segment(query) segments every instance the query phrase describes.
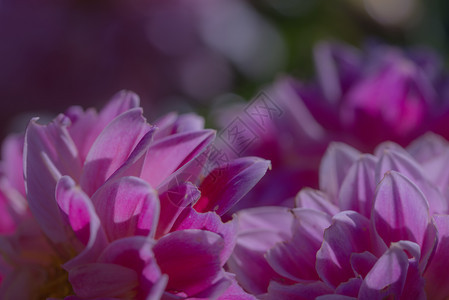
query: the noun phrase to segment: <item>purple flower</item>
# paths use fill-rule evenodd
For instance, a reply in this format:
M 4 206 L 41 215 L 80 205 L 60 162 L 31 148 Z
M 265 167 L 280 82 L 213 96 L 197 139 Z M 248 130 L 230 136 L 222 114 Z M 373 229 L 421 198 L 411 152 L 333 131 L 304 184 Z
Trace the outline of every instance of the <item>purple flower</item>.
M 208 298 L 230 297 L 234 295 L 249 297 L 235 282 L 232 274 L 228 274 L 223 268 L 235 245 L 236 220 L 223 223 L 220 217 L 250 189 L 266 172 L 270 162 L 252 157 L 241 158 L 206 174 L 203 169 L 215 132 L 203 129 L 203 121 L 199 116 L 169 114 L 152 125 L 148 124 L 142 114 L 137 96 L 128 92 L 121 92 L 100 112 L 73 107 L 47 125 L 40 125 L 36 119 L 31 120 L 25 135 L 24 158 L 25 183 L 29 208 L 37 225 L 23 224 L 25 232 L 19 230 L 15 235 L 1 239 L 0 250 L 14 271 L 8 273 L 0 290 L 1 295 L 19 294 L 26 298 L 36 295 L 40 297 L 66 297 L 70 299 L 118 298 L 156 299 L 160 297 L 185 298 L 189 297 Z M 35 259 L 31 262 L 26 260 L 26 250 L 32 248 Z M 30 243 L 24 243 L 24 237 L 29 236 Z
M 337 143 L 331 144 L 323 158 L 320 170 L 320 190 L 302 189 L 295 199 L 295 208 L 268 207 L 254 208 L 238 212 L 239 234 L 233 254 L 227 265 L 244 289 L 256 295 L 264 295 L 268 299 L 383 299 L 390 297 L 397 299 L 443 299 L 449 296 L 448 280 L 444 273 L 449 264 L 447 253 L 447 235 L 449 194 L 447 188 L 447 157 L 449 143 L 435 134 L 428 134 L 414 142 L 406 149 L 390 142 L 380 144 L 372 154 L 363 154 L 348 145 Z M 252 270 L 256 264 L 262 275 L 254 276 Z
M 417 48 L 406 51 L 401 49 L 384 45 L 372 45 L 365 53 L 346 45 L 329 43 L 320 43 L 314 51 L 317 79 L 309 83 L 298 81 L 289 77 L 282 77 L 244 107 L 239 107 L 238 115 L 246 125 L 256 133 L 257 140 L 244 149 L 235 146 L 242 155 L 255 155 L 272 160 L 273 169 L 238 208 L 267 205 L 279 205 L 292 197 L 301 186 L 318 187 L 318 165 L 325 150 L 331 141 L 342 141 L 363 151 L 370 152 L 381 142 L 390 140 L 404 146 L 420 135 L 430 130 L 443 135 L 447 138 L 447 123 L 449 111 L 446 84 L 448 76 L 441 68 L 441 59 L 433 52 Z M 225 126 L 237 116 L 234 110 L 222 113 L 220 123 Z M 282 184 L 282 189 L 276 188 Z

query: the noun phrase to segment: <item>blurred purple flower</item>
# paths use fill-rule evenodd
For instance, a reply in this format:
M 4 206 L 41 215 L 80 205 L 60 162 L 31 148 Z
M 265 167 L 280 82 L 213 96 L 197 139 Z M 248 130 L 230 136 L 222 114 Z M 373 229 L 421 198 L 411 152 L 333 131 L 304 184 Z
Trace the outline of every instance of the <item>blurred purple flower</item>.
M 373 154 L 363 154 L 348 145 L 337 143 L 331 144 L 324 157 L 320 169 L 320 191 L 306 188 L 297 195 L 295 208 L 271 207 L 254 208 L 238 212 L 239 234 L 234 252 L 228 263 L 229 270 L 235 273 L 237 279 L 245 290 L 257 295 L 265 295 L 266 299 L 386 299 L 444 299 L 449 296 L 448 281 L 445 271 L 449 265 L 447 235 L 449 198 L 447 156 L 449 152 L 449 142 L 433 134 L 427 134 L 413 143 L 406 149 L 390 142 L 379 145 Z M 256 267 L 259 275 L 254 276 Z
M 215 135 L 213 131 L 203 129 L 203 120 L 194 114 L 182 115 L 170 114 L 157 121 L 155 126 L 149 125 L 143 117 L 138 98 L 134 93 L 121 92 L 104 108 L 98 114 L 94 109 L 83 110 L 79 107 L 72 107 L 47 125 L 39 125 L 36 119 L 31 120 L 25 135 L 24 158 L 24 171 L 28 204 L 33 217 L 23 220 L 13 235 L 0 237 L 0 250 L 10 268 L 0 288 L 2 298 L 11 295 L 21 298 L 64 297 L 68 299 L 89 299 L 103 297 L 146 299 L 158 299 L 163 296 L 178 299 L 189 297 L 223 299 L 237 295 L 251 299 L 235 282 L 233 275 L 224 271 L 223 266 L 232 252 L 235 242 L 236 220 L 223 223 L 220 217 L 260 180 L 269 166 L 268 161 L 252 157 L 241 158 L 211 171 L 211 175 L 204 172 L 204 163 Z
M 367 152 L 372 151 L 376 145 L 383 141 L 390 140 L 404 146 L 420 135 L 430 130 L 449 138 L 447 129 L 449 117 L 449 106 L 447 84 L 449 78 L 442 68 L 441 59 L 431 51 L 418 48 L 407 51 L 384 45 L 372 45 L 364 53 L 347 45 L 332 43 L 320 43 L 314 51 L 317 79 L 309 84 L 287 77 L 281 78 L 245 106 L 241 105 L 226 112 L 219 112 L 220 124 L 227 125 L 237 116 L 256 133 L 257 139 L 251 145 L 239 152 L 243 155 L 255 155 L 272 160 L 273 170 L 247 197 L 238 208 L 267 205 L 293 204 L 285 201 L 293 196 L 303 186 L 318 187 L 318 166 L 325 149 L 331 141 L 341 141 Z

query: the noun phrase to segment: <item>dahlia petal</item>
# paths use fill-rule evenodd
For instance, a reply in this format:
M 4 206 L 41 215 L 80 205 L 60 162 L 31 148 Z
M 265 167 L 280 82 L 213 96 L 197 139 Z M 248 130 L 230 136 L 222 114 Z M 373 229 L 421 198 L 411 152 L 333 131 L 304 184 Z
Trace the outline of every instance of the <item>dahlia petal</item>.
M 125 298 L 132 297 L 135 292 L 134 290 L 138 287 L 139 281 L 138 274 L 133 270 L 116 264 L 102 263 L 92 263 L 79 266 L 72 269 L 69 273 L 69 280 L 76 295 L 82 298 L 101 298 L 105 297 L 116 298 Z
M 160 207 L 159 200 L 156 192 L 144 181 L 136 177 L 124 177 L 115 181 L 107 182 L 92 196 L 92 200 L 102 224 L 108 237 L 111 241 L 128 236 L 135 235 L 154 236 L 158 220 Z
M 197 131 L 204 129 L 204 118 L 195 114 L 190 113 L 188 114 L 184 114 L 179 116 L 175 113 L 170 113 L 159 119 L 153 123 L 159 128 L 155 135 L 155 140 L 161 139 L 171 134 L 188 132 Z
M 232 283 L 224 293 L 217 298 L 217 300 L 232 300 L 236 299 L 243 300 L 257 300 L 254 296 L 247 293 L 242 289 L 234 278 L 234 274 L 226 274 L 232 279 Z
M 56 188 L 56 201 L 65 219 L 72 229 L 78 239 L 86 247 L 76 257 L 64 264 L 64 268 L 68 270 L 87 261 L 95 261 L 107 243 L 106 237 L 100 223 L 100 221 L 90 200 L 69 176 L 63 176 L 58 182 Z
M 329 294 L 333 294 L 334 290 L 326 285 L 325 283 L 319 281 L 311 283 L 300 283 L 292 285 L 283 285 L 274 281 L 269 284 L 267 300 L 285 300 L 289 299 L 302 300 L 315 300 L 319 296 Z
M 359 158 L 360 152 L 346 144 L 333 142 L 329 146 L 324 155 L 320 166 L 319 185 L 321 190 L 327 193 L 332 201 L 336 201 L 343 181 L 349 169 L 355 161 Z
M 442 137 L 431 132 L 428 132 L 422 136 L 412 142 L 406 149 L 409 154 L 418 162 L 422 165 L 436 157 L 446 152 L 449 146 L 449 142 Z
M 339 206 L 341 210 L 353 210 L 358 212 L 368 218 L 370 217 L 376 185 L 375 184 L 375 173 L 374 171 L 376 166 L 377 160 L 374 156 L 368 155 L 363 155 L 351 167 L 341 185 L 339 196 Z
M 379 160 L 376 170 L 376 183 L 379 183 L 388 171 L 396 171 L 401 173 L 407 177 L 413 180 L 423 180 L 423 171 L 420 165 L 407 153 L 403 149 L 399 150 L 400 149 L 385 148 L 381 154 Z
M 367 275 L 372 268 L 376 262 L 378 258 L 373 254 L 371 252 L 365 251 L 366 252 L 358 253 L 352 253 L 350 257 L 350 260 L 351 266 L 355 274 L 362 277 L 363 279 Z
M 73 178 L 78 178 L 81 171 L 81 163 L 78 156 L 76 148 L 68 133 L 64 122 L 67 120 L 60 116 L 51 124 L 44 126 L 36 123 L 37 119 L 32 119 L 28 125 L 25 138 L 24 155 L 24 173 L 29 206 L 34 216 L 41 226 L 43 230 L 53 242 L 58 243 L 64 242 L 67 238 L 60 213 L 54 197 L 56 184 L 57 180 L 63 175 L 69 175 Z
M 84 163 L 83 173 L 80 180 L 81 185 L 86 194 L 90 196 L 106 181 L 108 177 L 116 171 L 127 159 L 143 136 L 152 128 L 146 121 L 142 114 L 141 108 L 134 108 L 122 114 L 109 123 L 108 125 L 97 138 L 91 148 Z
M 347 281 L 355 275 L 350 262 L 350 257 L 352 253 L 357 253 L 367 251 L 380 246 L 376 244 L 377 241 L 373 239 L 370 233 L 370 223 L 368 219 L 358 213 L 351 211 L 344 211 L 334 216 L 332 225 L 324 231 L 324 240 L 321 247 L 316 255 L 316 269 L 321 279 L 331 286 L 337 287 L 341 283 Z
M 309 188 L 303 188 L 297 195 L 295 199 L 295 206 L 299 208 L 306 208 L 321 211 L 326 213 L 332 216 L 338 213 L 341 210 L 329 200 L 326 194 L 318 190 L 314 190 Z
M 244 289 L 252 294 L 261 294 L 266 293 L 270 280 L 277 275 L 267 262 L 264 256 L 266 252 L 277 243 L 290 239 L 292 235 L 292 229 L 294 219 L 288 208 L 282 207 L 261 207 L 240 211 L 237 214 L 239 229 L 238 239 L 233 253 L 228 261 L 227 265 L 230 271 L 235 274 L 239 283 Z M 258 273 L 258 277 L 253 275 Z
M 294 234 L 290 242 L 279 243 L 269 250 L 265 255 L 267 261 L 270 265 L 279 275 L 297 282 L 312 280 L 320 280 L 315 268 L 316 258 L 316 253 L 320 248 L 323 238 L 324 230 L 331 225 L 331 217 L 323 212 L 306 209 L 294 209 L 294 213 L 296 221 Z
M 89 109 L 84 112 L 81 107 L 71 107 L 64 113 L 72 120 L 72 124 L 68 129 L 70 134 L 78 148 L 81 161 L 85 160 L 90 149 L 95 140 L 105 127 L 115 118 L 121 114 L 131 109 L 139 106 L 139 101 L 138 96 L 131 92 L 121 91 L 114 96 L 98 115 L 94 109 Z
M 384 299 L 390 296 L 392 296 L 399 299 L 404 287 L 406 279 L 409 264 L 407 255 L 401 248 L 393 244 L 378 260 L 366 277 L 360 289 L 359 295 L 359 299 Z
M 121 177 L 129 176 L 133 176 L 140 177 L 143 167 L 147 152 L 153 140 L 154 134 L 157 128 L 153 126 L 142 138 L 132 152 L 128 158 L 119 169 L 118 169 L 109 177 L 108 181 L 116 180 Z
M 200 212 L 214 211 L 221 216 L 225 213 L 259 182 L 270 166 L 270 162 L 263 159 L 252 157 L 245 157 L 236 159 L 226 165 L 214 169 L 204 180 L 200 185 L 201 197 L 193 207 Z
M 169 190 L 164 192 L 159 196 L 160 200 L 161 210 L 159 218 L 158 227 L 156 233 L 156 238 L 158 238 L 169 232 L 172 227 L 179 216 L 184 210 L 187 206 L 194 202 L 198 200 L 200 196 L 200 192 L 197 187 L 190 183 L 179 183 L 179 185 L 174 186 Z
M 105 107 L 100 111 L 99 116 L 99 121 L 102 125 L 103 128 L 110 122 L 118 116 L 126 112 L 135 108 L 138 108 L 140 104 L 140 100 L 138 95 L 130 91 L 122 90 L 114 95 Z
M 360 278 L 352 278 L 348 281 L 340 284 L 335 291 L 337 293 L 335 294 L 343 295 L 349 297 L 354 297 L 350 299 L 357 299 L 357 297 L 359 293 L 360 287 L 363 282 L 364 281 Z
M 219 254 L 222 250 L 224 246 L 224 241 L 219 235 L 209 231 L 193 229 L 188 230 L 178 231 L 170 233 L 158 240 L 153 249 L 157 261 L 162 273 L 169 275 L 169 281 L 167 285 L 167 290 L 174 290 L 186 293 L 189 297 L 201 292 L 221 279 L 224 274 L 222 270 Z
M 376 168 L 376 183 L 380 182 L 386 172 L 393 170 L 401 173 L 413 181 L 425 195 L 429 203 L 430 213 L 446 213 L 448 210 L 448 202 L 436 188 L 436 187 L 428 183 L 428 178 L 424 177 L 425 173 L 424 169 L 403 149 L 399 145 L 394 147 L 383 147 L 378 164 Z M 442 167 L 440 166 L 431 171 L 443 176 L 439 179 L 443 180 L 445 175 L 437 171 Z M 384 143 L 382 144 L 393 145 L 393 143 Z M 443 173 L 446 172 L 444 169 Z
M 141 177 L 155 187 L 159 186 L 166 178 L 200 153 L 212 142 L 215 136 L 215 131 L 211 130 L 200 130 L 202 131 L 189 132 L 172 135 L 160 140 L 156 140 L 151 146 L 148 152 L 142 172 Z
M 449 261 L 447 258 L 449 251 L 449 215 L 438 215 L 434 217 L 434 222 L 438 232 L 438 244 L 434 255 L 429 264 L 427 269 L 424 274 L 426 281 L 426 291 L 429 299 L 446 299 L 449 295 L 449 278 L 447 275 L 447 271 L 449 267 Z
M 387 173 L 378 186 L 375 197 L 372 218 L 376 230 L 380 237 L 388 244 L 402 240 L 408 240 L 416 243 L 421 246 L 421 250 L 426 258 L 430 255 L 435 243 L 435 228 L 430 222 L 429 209 L 428 204 L 424 196 L 417 186 L 403 175 L 394 171 Z
M 199 213 L 192 208 L 188 207 L 182 212 L 172 229 L 174 231 L 189 229 L 198 229 L 207 230 L 218 234 L 224 239 L 224 247 L 220 254 L 220 257 L 223 265 L 229 258 L 233 251 L 236 241 L 238 227 L 237 221 L 235 218 L 230 221 L 223 223 L 220 217 L 215 212 Z

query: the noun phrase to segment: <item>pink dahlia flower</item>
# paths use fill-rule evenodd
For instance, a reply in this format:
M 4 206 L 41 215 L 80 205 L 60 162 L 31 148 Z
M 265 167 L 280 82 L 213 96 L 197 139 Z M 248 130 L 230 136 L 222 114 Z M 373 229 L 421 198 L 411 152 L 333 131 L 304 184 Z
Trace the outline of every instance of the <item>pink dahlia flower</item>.
M 348 145 L 336 143 L 329 147 L 323 159 L 320 170 L 320 191 L 306 188 L 297 193 L 295 208 L 273 207 L 252 208 L 238 212 L 239 234 L 234 252 L 228 263 L 229 270 L 235 273 L 238 281 L 245 290 L 268 299 L 446 299 L 449 295 L 449 280 L 445 273 L 449 265 L 447 238 L 449 221 L 448 208 L 449 203 L 447 165 L 448 142 L 436 135 L 429 134 L 414 142 L 406 150 L 394 143 L 385 143 L 376 148 L 374 155 L 361 153 Z
M 252 142 L 233 145 L 234 151 L 244 155 L 256 155 L 272 160 L 273 170 L 242 204 L 241 208 L 245 206 L 277 205 L 294 195 L 301 186 L 318 187 L 318 167 L 321 158 L 330 141 L 342 141 L 363 151 L 370 152 L 381 142 L 390 140 L 404 146 L 420 135 L 430 130 L 448 137 L 446 128 L 449 112 L 447 85 L 448 78 L 441 68 L 441 60 L 433 52 L 422 49 L 402 50 L 398 48 L 381 45 L 376 45 L 364 53 L 345 45 L 328 43 L 321 43 L 314 49 L 317 79 L 309 84 L 287 77 L 281 78 L 244 107 L 239 107 L 240 129 L 253 133 Z M 234 124 L 236 114 L 234 110 L 229 114 L 223 114 L 220 122 L 226 130 Z M 282 189 L 277 188 L 282 183 Z
M 154 299 L 215 298 L 228 299 L 234 294 L 251 299 L 236 283 L 232 274 L 228 274 L 223 268 L 234 247 L 237 227 L 235 219 L 223 224 L 220 217 L 250 189 L 255 185 L 267 170 L 270 162 L 254 157 L 241 158 L 219 166 L 207 174 L 204 167 L 215 132 L 203 129 L 203 119 L 193 114 L 179 116 L 171 113 L 150 126 L 143 117 L 137 96 L 131 93 L 121 92 L 100 112 L 73 107 L 47 125 L 39 125 L 36 119 L 31 120 L 25 135 L 24 158 L 24 170 L 28 205 L 37 226 L 26 224 L 12 236 L 1 238 L 0 250 L 11 269 L 0 288 L 0 296 L 19 295 L 25 299 L 39 299 L 48 297 L 74 299 L 118 298 Z

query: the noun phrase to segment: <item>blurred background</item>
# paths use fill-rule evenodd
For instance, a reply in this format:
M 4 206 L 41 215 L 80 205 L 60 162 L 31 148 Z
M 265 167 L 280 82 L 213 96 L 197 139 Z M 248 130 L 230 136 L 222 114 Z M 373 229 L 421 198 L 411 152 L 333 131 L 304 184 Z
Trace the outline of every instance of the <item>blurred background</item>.
M 302 79 L 310 79 L 314 74 L 313 49 L 317 42 L 324 40 L 341 41 L 360 47 L 373 39 L 396 45 L 424 45 L 434 48 L 446 60 L 449 47 L 449 2 L 442 0 L 251 0 L 60 0 L 0 0 L 0 135 L 3 139 L 8 132 L 24 130 L 29 118 L 37 115 L 48 118 L 72 105 L 101 107 L 112 95 L 122 89 L 132 90 L 139 94 L 148 118 L 153 119 L 168 111 L 196 111 L 206 116 L 215 105 L 224 99 L 235 98 L 250 100 L 262 87 L 286 73 Z

